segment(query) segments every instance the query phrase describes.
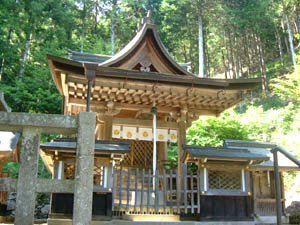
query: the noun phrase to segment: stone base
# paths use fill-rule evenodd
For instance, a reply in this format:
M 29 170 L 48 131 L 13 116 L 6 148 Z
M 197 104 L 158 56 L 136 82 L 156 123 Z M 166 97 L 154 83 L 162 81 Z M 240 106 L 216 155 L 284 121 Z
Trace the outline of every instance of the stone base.
M 277 224 L 277 217 L 275 216 L 256 216 L 255 219 L 255 223 L 258 224 Z M 289 224 L 289 217 L 287 216 L 282 216 L 282 223 L 285 224 Z
M 180 216 L 178 215 L 163 215 L 145 214 L 127 214 L 123 215 L 122 219 L 129 221 L 150 221 L 148 222 L 156 221 L 165 222 L 163 221 L 174 222 L 179 222 L 180 220 Z
M 0 216 L 0 223 L 9 223 L 14 221 L 14 218 L 10 216 Z
M 92 221 L 91 225 L 180 225 L 230 225 L 255 225 L 255 221 L 228 221 L 224 222 L 220 221 L 218 222 L 214 221 L 210 222 L 184 221 L 178 222 L 180 221 L 133 221 L 117 220 L 114 220 L 110 221 Z M 72 225 L 72 220 L 70 219 L 49 219 L 48 221 L 48 225 Z

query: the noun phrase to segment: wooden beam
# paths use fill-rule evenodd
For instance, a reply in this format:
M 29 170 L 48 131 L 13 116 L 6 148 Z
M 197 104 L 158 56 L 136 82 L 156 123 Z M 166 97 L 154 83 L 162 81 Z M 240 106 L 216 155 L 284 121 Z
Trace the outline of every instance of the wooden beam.
M 132 119 L 130 117 L 129 119 L 125 118 L 113 118 L 112 123 L 118 125 L 128 125 L 135 126 L 148 127 L 152 127 L 153 125 L 153 121 L 151 120 Z M 177 129 L 179 128 L 178 123 L 174 122 L 168 122 L 160 120 L 157 120 L 157 128 L 164 128 Z
M 192 88 L 189 86 L 184 86 L 171 84 L 161 83 L 157 83 L 153 84 L 153 82 L 137 81 L 126 80 L 121 78 L 113 78 L 103 77 L 96 77 L 95 82 L 95 86 L 110 87 L 130 89 L 150 91 L 154 91 L 153 87 L 155 86 L 155 92 L 166 92 L 170 93 L 171 92 L 176 95 L 180 93 L 186 93 Z M 220 90 L 225 90 L 226 95 L 231 94 L 235 94 L 240 90 L 234 90 L 229 89 L 221 86 L 217 89 L 202 87 L 197 87 L 193 86 L 193 90 L 195 94 L 210 96 L 215 97 Z M 87 81 L 83 75 L 69 74 L 67 82 L 80 83 L 87 84 Z

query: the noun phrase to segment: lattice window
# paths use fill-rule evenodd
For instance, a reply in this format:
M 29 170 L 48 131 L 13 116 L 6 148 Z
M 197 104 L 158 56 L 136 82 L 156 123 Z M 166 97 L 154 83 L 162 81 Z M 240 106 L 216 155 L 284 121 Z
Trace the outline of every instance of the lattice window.
M 94 169 L 94 184 L 100 186 L 104 186 L 104 167 L 102 166 L 96 166 L 95 164 Z
M 222 171 L 212 170 L 208 170 L 208 181 L 209 189 L 213 189 L 230 190 L 241 190 L 241 171 Z
M 127 166 L 139 167 L 144 168 L 152 168 L 153 148 L 153 142 L 151 141 L 139 141 L 131 140 L 131 152 L 125 156 L 123 161 L 122 162 L 122 166 L 126 167 Z
M 73 163 L 65 162 L 64 165 L 64 173 L 65 179 L 71 179 L 73 180 L 75 176 L 75 164 Z

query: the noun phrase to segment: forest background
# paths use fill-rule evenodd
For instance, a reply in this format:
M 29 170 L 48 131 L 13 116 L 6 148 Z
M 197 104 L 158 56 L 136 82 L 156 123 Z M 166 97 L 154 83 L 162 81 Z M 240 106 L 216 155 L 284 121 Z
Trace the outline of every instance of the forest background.
M 113 55 L 125 46 L 134 36 L 141 20 L 150 9 L 162 42 L 177 62 L 191 63 L 191 71 L 196 74 L 201 74 L 198 64 L 203 62 L 203 76 L 210 78 L 241 79 L 246 78 L 262 77 L 262 85 L 245 96 L 243 101 L 236 107 L 225 112 L 217 118 L 202 118 L 191 126 L 187 134 L 188 142 L 205 146 L 221 146 L 223 138 L 275 142 L 300 157 L 300 79 L 292 62 L 293 51 L 291 43 L 296 47 L 296 59 L 299 54 L 298 50 L 300 26 L 299 14 L 300 10 L 300 0 L 156 0 L 3 0 L 0 4 L 0 88 L 5 94 L 5 99 L 14 112 L 49 113 L 61 113 L 62 100 L 51 77 L 45 53 L 68 57 L 68 49 L 100 54 Z M 294 173 L 286 177 L 287 190 L 300 184 L 295 184 Z M 170 150 L 169 159 L 174 159 L 176 146 Z M 5 168 L 13 172 L 18 172 L 14 166 Z M 43 175 L 44 168 L 42 165 L 40 175 Z M 199 34 L 202 38 L 203 46 L 199 40 Z

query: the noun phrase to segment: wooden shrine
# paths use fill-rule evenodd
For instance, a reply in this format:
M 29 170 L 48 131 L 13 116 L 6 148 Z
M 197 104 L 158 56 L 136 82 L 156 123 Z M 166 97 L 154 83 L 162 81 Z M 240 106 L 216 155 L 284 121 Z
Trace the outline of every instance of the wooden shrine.
M 84 111 L 94 111 L 97 115 L 94 171 L 94 216 L 121 216 L 130 212 L 136 214 L 145 214 L 198 215 L 194 219 L 216 219 L 253 220 L 254 213 L 252 205 L 254 192 L 251 186 L 252 167 L 268 160 L 270 156 L 239 149 L 208 149 L 204 150 L 186 146 L 186 129 L 202 115 L 216 116 L 240 102 L 246 93 L 260 83 L 262 79 L 241 79 L 229 80 L 200 78 L 188 71 L 186 65 L 177 63 L 162 44 L 150 14 L 143 20 L 136 35 L 120 52 L 113 56 L 69 51 L 69 58 L 47 55 L 53 79 L 63 99 L 63 114 L 74 115 Z M 75 136 L 70 139 L 63 139 L 41 145 L 43 159 L 56 179 L 74 179 Z M 214 191 L 209 189 L 210 174 L 203 171 L 221 163 L 231 168 L 236 167 L 237 178 L 232 180 L 233 186 L 231 191 L 215 183 Z M 72 197 L 55 194 L 51 209 L 51 216 L 65 216 L 71 213 Z M 173 141 L 178 143 L 178 161 L 174 163 L 167 162 L 168 148 Z M 235 207 L 226 214 L 214 213 L 214 205 L 231 204 Z M 187 163 L 195 163 L 198 167 L 197 171 L 187 169 Z M 69 202 L 62 207 L 65 198 Z M 216 171 L 213 177 L 220 177 Z M 109 194 L 104 202 L 102 197 Z M 236 156 L 240 154 L 245 156 L 241 158 Z M 100 199 L 106 204 L 99 203 Z

